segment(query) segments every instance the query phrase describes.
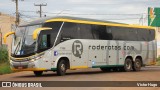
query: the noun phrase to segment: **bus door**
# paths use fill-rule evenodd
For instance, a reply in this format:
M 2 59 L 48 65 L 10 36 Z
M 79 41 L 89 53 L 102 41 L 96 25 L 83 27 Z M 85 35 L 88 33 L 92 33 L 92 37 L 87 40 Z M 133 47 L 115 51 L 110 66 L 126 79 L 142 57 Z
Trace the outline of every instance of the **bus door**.
M 51 44 L 51 32 L 50 32 L 46 30 L 47 31 L 41 31 L 40 36 L 39 34 L 38 47 L 38 51 L 41 52 L 45 52 L 44 56 L 43 57 L 41 61 L 40 59 L 40 66 L 44 67 L 45 68 L 50 68 L 51 66 L 51 61 L 53 56 L 52 52 L 53 53 L 51 50 L 47 50 L 52 47 L 53 44 Z

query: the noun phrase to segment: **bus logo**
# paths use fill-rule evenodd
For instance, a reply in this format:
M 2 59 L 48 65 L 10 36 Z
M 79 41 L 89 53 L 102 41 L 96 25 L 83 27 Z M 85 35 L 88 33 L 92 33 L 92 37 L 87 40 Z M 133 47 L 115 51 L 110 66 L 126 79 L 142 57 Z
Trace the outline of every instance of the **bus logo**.
M 72 47 L 72 52 L 75 57 L 81 57 L 81 56 L 83 52 L 83 47 L 82 42 L 81 42 L 78 40 L 77 40 L 73 42 Z

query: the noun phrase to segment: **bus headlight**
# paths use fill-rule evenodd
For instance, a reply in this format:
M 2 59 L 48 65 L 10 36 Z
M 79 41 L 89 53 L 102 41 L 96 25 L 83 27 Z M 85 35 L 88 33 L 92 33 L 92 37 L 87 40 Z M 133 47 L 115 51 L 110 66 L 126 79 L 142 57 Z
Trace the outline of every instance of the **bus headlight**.
M 29 60 L 32 62 L 33 62 L 36 60 L 34 59 Z
M 37 57 L 34 59 L 37 60 L 43 57 L 41 56 Z
M 45 55 L 40 54 L 42 55 L 37 55 L 30 58 L 30 62 L 31 60 L 32 62 L 36 60 L 38 60 L 44 56 Z

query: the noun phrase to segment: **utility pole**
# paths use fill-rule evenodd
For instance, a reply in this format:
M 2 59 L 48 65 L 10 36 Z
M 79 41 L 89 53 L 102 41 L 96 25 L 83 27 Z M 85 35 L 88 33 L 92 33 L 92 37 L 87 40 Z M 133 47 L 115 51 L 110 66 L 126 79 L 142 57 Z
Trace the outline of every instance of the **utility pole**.
M 19 0 L 11 0 L 16 3 L 16 20 L 15 23 L 17 27 L 19 24 L 19 15 L 18 6 L 18 2 Z M 23 1 L 25 0 L 20 0 L 22 1 Z
M 40 13 L 40 19 L 42 16 L 42 6 L 47 6 L 47 4 L 34 4 L 34 6 L 39 6 L 40 8 L 39 15 Z
M 18 0 L 16 0 L 16 26 L 20 25 L 19 24 L 19 18 L 18 5 Z

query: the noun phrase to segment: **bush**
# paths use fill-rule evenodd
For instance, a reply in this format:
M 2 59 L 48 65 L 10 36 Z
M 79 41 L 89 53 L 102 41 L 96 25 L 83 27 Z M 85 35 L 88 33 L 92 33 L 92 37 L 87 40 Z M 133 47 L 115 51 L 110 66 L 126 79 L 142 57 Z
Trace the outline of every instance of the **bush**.
M 9 63 L 1 63 L 0 66 L 0 75 L 5 74 L 12 73 L 13 72 L 10 67 Z
M 157 59 L 156 65 L 160 65 L 160 55 Z
M 9 62 L 8 53 L 7 46 L 3 45 L 1 46 L 0 47 L 0 63 L 6 63 L 7 62 L 8 63 Z
M 157 61 L 160 61 L 160 55 L 157 59 Z

